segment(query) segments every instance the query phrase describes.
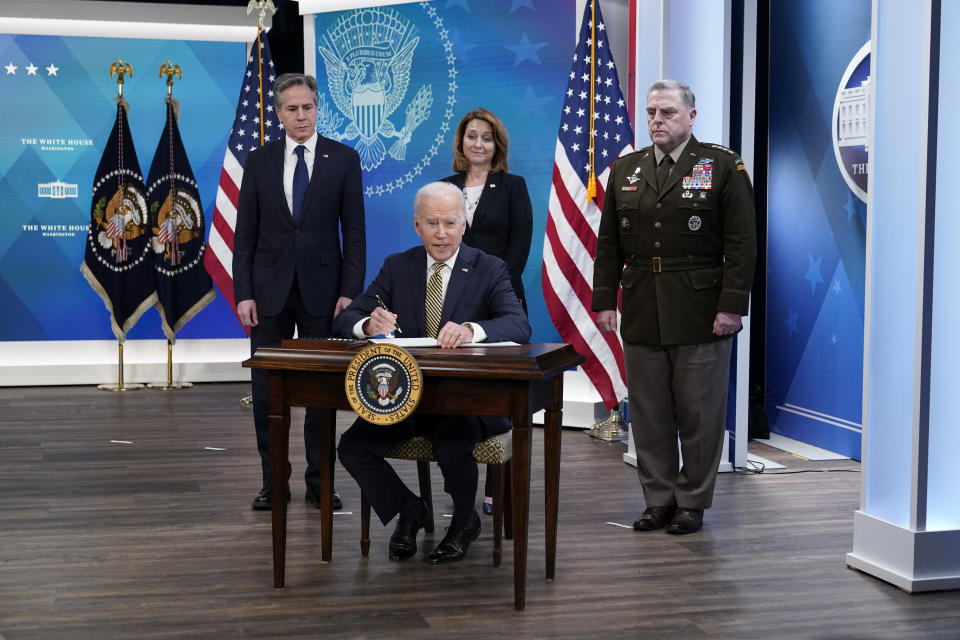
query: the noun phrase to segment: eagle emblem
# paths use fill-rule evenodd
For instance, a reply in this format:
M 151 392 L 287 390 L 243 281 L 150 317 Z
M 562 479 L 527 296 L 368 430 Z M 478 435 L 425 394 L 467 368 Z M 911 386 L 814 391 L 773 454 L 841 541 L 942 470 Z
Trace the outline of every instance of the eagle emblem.
M 138 186 L 132 183 L 123 183 L 108 201 L 105 197 L 97 204 L 94 215 L 97 223 L 98 239 L 100 246 L 109 250 L 116 263 L 126 262 L 131 256 L 126 242 L 144 235 L 148 227 L 146 198 Z
M 324 136 L 338 140 L 357 140 L 355 144 L 363 170 L 370 171 L 380 166 L 387 154 L 399 162 L 405 159 L 407 144 L 411 141 L 414 130 L 429 117 L 433 101 L 431 84 L 423 84 L 405 108 L 403 125 L 400 129 L 389 119 L 403 102 L 409 87 L 413 57 L 420 40 L 416 28 L 398 12 L 383 8 L 372 8 L 353 11 L 340 19 L 326 32 L 317 48 L 325 65 L 329 92 L 339 113 L 329 106 L 323 95 L 318 106 L 317 129 Z M 395 139 L 388 151 L 384 142 Z M 345 119 L 348 123 L 343 131 L 339 130 Z
M 165 260 L 172 266 L 180 265 L 183 252 L 180 246 L 202 237 L 202 208 L 193 195 L 187 190 L 177 188 L 172 190 L 159 208 L 156 226 L 152 228 L 154 234 L 151 240 L 153 251 L 158 254 L 164 253 Z
M 404 391 L 395 367 L 383 362 L 372 366 L 368 372 L 370 382 L 367 386 L 367 396 L 381 406 L 386 406 L 395 402 Z

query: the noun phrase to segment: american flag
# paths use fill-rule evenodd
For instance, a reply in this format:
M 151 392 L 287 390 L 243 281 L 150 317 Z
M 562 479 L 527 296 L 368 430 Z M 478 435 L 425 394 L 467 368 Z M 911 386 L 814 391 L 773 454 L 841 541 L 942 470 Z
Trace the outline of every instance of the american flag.
M 167 219 L 160 226 L 158 230 L 157 237 L 160 242 L 165 243 L 170 242 L 174 236 L 171 230 L 172 224 L 171 220 Z
M 624 363 L 622 346 L 616 333 L 602 334 L 596 324 L 596 315 L 591 310 L 593 264 L 596 253 L 597 236 L 609 168 L 617 157 L 633 151 L 633 133 L 598 5 L 587 2 L 564 100 L 557 142 L 543 252 L 542 286 L 545 302 L 552 320 L 562 338 L 586 358 L 583 368 L 608 408 L 613 409 L 626 395 Z M 591 129 L 595 144 L 594 173 L 590 170 Z M 595 188 L 595 198 L 591 199 L 588 187 Z
M 108 237 L 114 239 L 121 237 L 122 233 L 123 233 L 119 224 L 119 220 L 122 215 L 118 212 L 109 221 L 105 232 Z
M 261 31 L 252 45 L 238 101 L 235 118 L 225 153 L 204 264 L 214 283 L 236 313 L 232 273 L 233 245 L 238 199 L 245 161 L 249 152 L 283 135 L 282 126 L 274 110 L 272 89 L 276 76 L 265 32 Z

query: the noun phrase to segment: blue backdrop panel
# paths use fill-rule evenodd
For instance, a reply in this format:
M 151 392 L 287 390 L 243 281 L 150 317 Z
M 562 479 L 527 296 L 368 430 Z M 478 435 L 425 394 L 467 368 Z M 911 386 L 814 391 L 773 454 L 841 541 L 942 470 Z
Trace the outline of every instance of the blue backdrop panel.
M 412 229 L 413 195 L 422 184 L 451 175 L 453 133 L 463 114 L 476 107 L 484 107 L 499 115 L 510 133 L 510 172 L 525 177 L 534 210 L 534 233 L 524 278 L 534 342 L 560 340 L 547 314 L 540 289 L 541 256 L 562 95 L 567 83 L 575 31 L 575 3 L 543 0 L 440 0 L 381 8 L 316 15 L 316 66 L 321 95 L 321 131 L 358 149 L 363 157 L 367 224 L 367 281 L 377 274 L 385 256 L 421 242 Z M 409 134 L 402 154 L 392 147 L 401 138 L 390 132 Z M 377 60 L 381 70 L 372 71 Z
M 240 43 L 14 35 L 0 35 L 0 156 L 0 322 L 0 341 L 113 339 L 108 315 L 100 299 L 84 280 L 80 271 L 89 216 L 93 177 L 115 118 L 116 81 L 108 76 L 109 64 L 119 57 L 133 66 L 133 76 L 125 79 L 124 94 L 131 106 L 130 125 L 141 168 L 148 169 L 165 123 L 165 83 L 157 76 L 160 66 L 168 59 L 182 68 L 183 78 L 175 82 L 174 93 L 181 105 L 180 127 L 198 183 L 205 211 L 212 212 L 224 151 L 245 62 L 245 45 Z M 219 296 L 177 335 L 184 338 L 244 337 L 231 311 Z M 158 313 L 149 311 L 128 335 L 128 339 L 163 338 Z
M 861 430 L 866 205 L 853 190 L 862 169 L 855 158 L 866 158 L 861 146 L 854 144 L 839 147 L 842 166 L 834 149 L 835 108 L 840 90 L 854 98 L 867 76 L 863 65 L 843 80 L 855 57 L 870 37 L 870 1 L 862 0 L 839 3 L 828 0 L 813 0 L 801 3 L 771 3 L 771 26 L 767 310 L 767 409 L 773 431 L 859 459 Z M 852 105 L 866 116 L 867 104 Z M 845 174 L 853 176 L 849 185 Z

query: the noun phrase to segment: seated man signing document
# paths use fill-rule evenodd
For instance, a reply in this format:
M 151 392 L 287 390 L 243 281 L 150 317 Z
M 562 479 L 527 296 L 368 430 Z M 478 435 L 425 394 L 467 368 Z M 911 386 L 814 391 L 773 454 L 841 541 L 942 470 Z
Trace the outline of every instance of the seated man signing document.
M 436 337 L 440 348 L 454 348 L 467 342 L 500 341 L 528 342 L 531 330 L 502 260 L 460 243 L 467 225 L 462 192 L 450 183 L 435 182 L 420 188 L 414 200 L 414 226 L 424 245 L 388 257 L 371 285 L 334 319 L 334 329 L 339 335 L 359 338 L 389 333 L 400 327 L 403 337 Z M 383 456 L 393 446 L 417 434 L 429 438 L 454 506 L 453 520 L 443 539 L 427 558 L 433 565 L 462 561 L 471 542 L 479 536 L 481 523 L 475 507 L 478 472 L 472 453 L 473 446 L 485 438 L 509 430 L 509 423 L 503 418 L 417 414 L 392 427 L 377 426 L 359 419 L 342 435 L 338 449 L 342 464 L 358 483 L 384 526 L 400 514 L 389 544 L 389 559 L 402 560 L 417 554 L 416 536 L 426 520 L 427 510 L 422 500 L 408 489 Z

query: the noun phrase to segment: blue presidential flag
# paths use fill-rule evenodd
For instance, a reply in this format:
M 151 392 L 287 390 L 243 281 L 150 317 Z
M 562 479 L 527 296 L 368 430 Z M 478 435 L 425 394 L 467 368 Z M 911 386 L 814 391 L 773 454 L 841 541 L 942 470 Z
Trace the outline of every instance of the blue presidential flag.
M 182 142 L 175 112 L 176 101 L 169 96 L 166 100 L 166 123 L 153 158 L 147 181 L 147 198 L 151 231 L 152 264 L 154 269 L 158 308 L 164 333 L 169 341 L 174 341 L 176 332 L 215 298 L 211 279 L 203 264 L 206 249 L 203 211 L 196 181 Z
M 156 302 L 151 229 L 143 179 L 128 126 L 125 101 L 120 100 L 114 125 L 94 177 L 91 210 L 84 260 L 81 269 L 90 286 L 99 294 L 109 312 L 114 335 L 121 343 L 143 313 Z

